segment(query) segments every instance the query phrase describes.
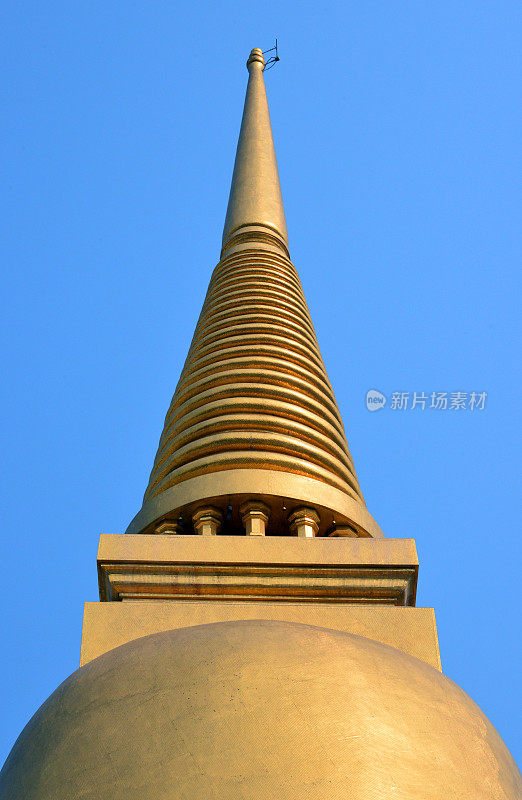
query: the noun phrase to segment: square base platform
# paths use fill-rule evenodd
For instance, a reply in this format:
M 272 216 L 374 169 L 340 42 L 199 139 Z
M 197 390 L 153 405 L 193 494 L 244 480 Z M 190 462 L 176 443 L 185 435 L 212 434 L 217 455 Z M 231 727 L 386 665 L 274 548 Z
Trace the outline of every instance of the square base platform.
M 334 629 L 366 637 L 390 645 L 422 660 L 439 670 L 441 669 L 434 611 L 430 608 L 383 606 L 361 606 L 349 604 L 232 601 L 146 601 L 140 600 L 121 603 L 85 603 L 80 666 L 110 650 L 142 636 L 173 629 L 218 622 L 253 619 L 288 621 Z
M 258 536 L 109 535 L 101 535 L 98 556 L 98 570 L 101 603 L 87 603 L 85 609 L 81 657 L 82 665 L 113 648 L 143 636 L 171 629 L 203 624 L 251 619 L 276 620 L 301 623 L 339 630 L 377 640 L 423 660 L 440 670 L 440 661 L 434 613 L 430 608 L 415 608 L 418 563 L 414 540 L 403 539 L 263 537 Z

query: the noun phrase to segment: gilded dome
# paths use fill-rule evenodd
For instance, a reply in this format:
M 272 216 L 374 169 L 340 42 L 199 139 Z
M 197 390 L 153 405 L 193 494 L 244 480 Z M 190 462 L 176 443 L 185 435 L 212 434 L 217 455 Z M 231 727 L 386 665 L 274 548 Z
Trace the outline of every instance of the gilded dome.
M 515 800 L 522 796 L 522 779 L 501 738 L 476 705 L 453 682 L 423 662 L 375 641 L 336 631 L 304 625 L 262 621 L 243 621 L 198 626 L 147 636 L 106 653 L 71 675 L 40 708 L 19 737 L 0 775 L 1 800 L 207 800 L 331 800 Z

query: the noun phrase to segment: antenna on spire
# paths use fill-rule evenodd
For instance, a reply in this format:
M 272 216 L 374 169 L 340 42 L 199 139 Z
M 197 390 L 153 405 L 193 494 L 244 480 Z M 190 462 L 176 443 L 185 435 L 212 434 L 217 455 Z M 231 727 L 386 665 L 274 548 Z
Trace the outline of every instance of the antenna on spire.
M 275 54 L 265 61 L 265 72 L 273 67 L 280 60 L 278 54 L 278 43 L 276 37 L 275 42 L 275 46 L 266 51 L 263 51 L 263 56 L 269 53 L 273 53 Z

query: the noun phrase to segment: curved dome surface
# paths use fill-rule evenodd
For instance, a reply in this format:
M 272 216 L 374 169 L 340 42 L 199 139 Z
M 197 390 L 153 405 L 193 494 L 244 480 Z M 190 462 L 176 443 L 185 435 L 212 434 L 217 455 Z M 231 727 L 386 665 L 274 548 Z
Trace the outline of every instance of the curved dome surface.
M 292 800 L 389 800 L 514 800 L 522 794 L 522 778 L 497 732 L 470 698 L 451 681 L 423 662 L 385 645 L 345 633 L 303 625 L 261 620 L 212 624 L 154 634 L 108 652 L 71 675 L 40 708 L 19 737 L 0 775 L 1 800 L 169 800 L 269 800 L 283 797 Z

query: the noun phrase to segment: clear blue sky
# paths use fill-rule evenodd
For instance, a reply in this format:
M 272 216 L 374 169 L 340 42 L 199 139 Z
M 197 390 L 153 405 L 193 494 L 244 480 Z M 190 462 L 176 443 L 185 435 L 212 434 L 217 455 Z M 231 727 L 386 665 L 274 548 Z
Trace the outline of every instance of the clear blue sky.
M 144 2 L 21 2 L 1 4 L 1 32 L 3 209 L 0 216 L 3 281 L 1 415 L 3 432 L 1 556 L 3 571 L 0 762 L 35 709 L 78 664 L 83 602 L 97 600 L 96 552 L 99 533 L 122 533 L 140 506 L 162 426 L 219 249 L 247 76 L 244 64 L 251 48 L 280 42 L 281 63 L 266 76 L 293 259 L 299 270 L 368 506 L 388 537 L 415 537 L 421 561 L 418 605 L 435 606 L 444 669 L 484 710 L 521 763 L 520 712 L 520 434 L 521 102 L 521 0 L 410 2 Z M 485 410 L 366 410 L 364 397 L 370 387 L 385 392 L 488 391 Z

